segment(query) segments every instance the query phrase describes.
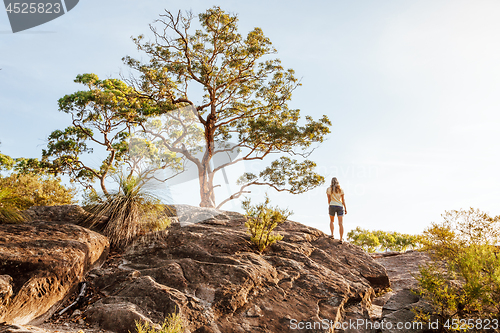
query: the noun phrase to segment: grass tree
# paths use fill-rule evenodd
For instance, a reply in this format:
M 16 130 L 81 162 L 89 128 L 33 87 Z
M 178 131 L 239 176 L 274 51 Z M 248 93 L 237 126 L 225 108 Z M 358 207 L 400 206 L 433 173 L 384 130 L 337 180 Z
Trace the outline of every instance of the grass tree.
M 94 195 L 90 200 L 86 208 L 92 214 L 86 222 L 91 225 L 95 225 L 105 220 L 103 232 L 109 239 L 110 243 L 113 248 L 123 248 L 131 243 L 136 237 L 149 231 L 156 231 L 165 229 L 170 223 L 168 206 L 163 205 L 159 199 L 145 188 L 146 182 L 143 177 L 131 175 L 125 176 L 120 174 L 116 180 L 119 186 L 117 190 L 112 190 L 106 194 L 100 196 Z
M 22 222 L 26 219 L 20 210 L 19 211 L 18 204 L 19 198 L 12 193 L 9 189 L 4 188 L 0 188 L 0 223 L 18 223 Z

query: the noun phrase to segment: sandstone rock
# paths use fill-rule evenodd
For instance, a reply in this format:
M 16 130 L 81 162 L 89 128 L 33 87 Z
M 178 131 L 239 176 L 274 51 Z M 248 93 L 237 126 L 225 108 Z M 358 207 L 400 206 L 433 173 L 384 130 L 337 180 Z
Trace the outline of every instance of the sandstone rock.
M 385 267 L 390 278 L 392 291 L 374 299 L 372 304 L 383 305 L 381 321 L 381 332 L 388 333 L 396 332 L 400 333 L 411 332 L 428 332 L 430 331 L 425 324 L 413 323 L 415 316 L 411 308 L 418 308 L 425 312 L 429 312 L 432 310 L 430 305 L 412 292 L 412 290 L 417 288 L 418 284 L 415 278 L 419 272 L 419 266 L 424 265 L 432 260 L 425 252 L 409 251 L 404 253 L 392 253 L 382 256 L 376 256 L 376 261 Z M 398 323 L 401 327 L 397 327 Z
M 386 313 L 397 311 L 406 307 L 419 301 L 419 296 L 414 294 L 411 290 L 407 289 L 403 289 L 394 294 L 383 306 L 383 311 Z
M 77 205 L 62 205 L 58 206 L 33 206 L 23 212 L 27 217 L 28 222 L 37 222 L 41 221 L 48 222 L 52 222 L 60 224 L 75 223 L 75 224 L 86 218 L 89 214 L 81 207 Z
M 182 204 L 177 204 L 172 206 L 174 206 L 176 213 L 176 222 L 179 222 L 182 227 L 201 222 L 205 222 L 209 221 L 217 223 L 218 222 L 223 223 L 231 219 L 231 217 L 238 217 L 242 214 L 226 211 L 222 211 L 214 208 L 198 207 Z
M 51 315 L 55 310 L 55 306 L 64 299 L 76 284 L 83 279 L 86 272 L 105 258 L 109 244 L 106 237 L 79 226 L 40 222 L 33 223 L 0 225 L 0 275 L 4 274 L 0 284 L 1 293 L 0 322 L 6 322 L 10 324 L 21 325 L 35 321 L 39 322 Z
M 247 316 L 250 317 L 259 317 L 263 316 L 261 308 L 256 305 L 254 305 L 248 309 L 246 313 Z
M 370 314 L 367 308 L 357 304 L 346 307 L 345 311 L 345 315 L 342 320 L 343 328 L 342 332 L 347 333 L 374 333 L 378 331 L 374 327 L 374 323 L 371 321 Z M 340 326 L 337 327 L 341 328 Z
M 30 326 L 12 325 L 0 323 L 0 333 L 49 333 L 49 332 L 41 328 L 34 326 Z
M 372 300 L 372 304 L 375 305 L 380 306 L 382 307 L 395 293 L 391 291 L 388 291 L 377 297 Z
M 392 290 L 396 292 L 403 289 L 409 289 L 416 288 L 417 282 L 414 277 L 419 273 L 419 267 L 431 261 L 431 259 L 427 253 L 415 251 L 409 251 L 397 255 L 393 255 L 380 258 L 377 258 L 376 261 L 385 267 L 390 278 Z
M 408 295 L 400 295 L 398 300 L 390 305 L 392 307 L 398 309 L 395 311 L 390 311 L 384 310 L 385 314 L 382 320 L 382 328 L 381 332 L 386 333 L 414 333 L 435 332 L 430 328 L 428 323 L 418 322 L 415 321 L 415 315 L 412 309 L 419 309 L 425 312 L 430 312 L 432 309 L 430 305 L 427 301 L 418 298 L 418 296 L 406 294 Z M 411 303 L 404 304 L 405 299 Z M 411 302 L 417 299 L 419 300 L 416 302 Z M 400 291 L 398 294 L 402 293 L 404 291 Z
M 147 316 L 143 314 L 140 307 L 132 303 L 127 302 L 106 304 L 105 302 L 101 302 L 88 311 L 88 320 L 97 324 L 104 329 L 108 329 L 118 333 L 125 333 L 132 332 L 136 325 L 136 321 L 141 321 L 153 324 Z
M 125 332 L 134 330 L 134 321 L 139 319 L 159 323 L 170 313 L 179 313 L 187 325 L 187 332 L 288 332 L 292 320 L 316 322 L 326 319 L 336 322 L 343 319 L 348 305 L 357 304 L 365 315 L 375 291 L 389 286 L 389 280 L 384 268 L 359 248 L 350 244 L 341 244 L 318 230 L 290 221 L 283 224 L 278 228 L 284 239 L 269 247 L 263 254 L 259 254 L 244 227 L 245 217 L 236 213 L 216 211 L 209 219 L 196 223 L 181 223 L 173 226 L 164 237 L 155 239 L 150 243 L 137 243 L 129 248 L 123 255 L 107 262 L 107 266 L 91 272 L 93 286 L 107 296 L 94 304 L 85 313 L 88 321 L 115 332 Z M 183 214 L 183 207 L 176 206 L 178 213 Z M 328 332 L 330 329 L 319 329 L 314 332 Z M 194 212 L 195 220 L 201 217 Z M 298 333 L 307 330 L 293 330 Z
M 13 292 L 12 287 L 12 277 L 8 275 L 0 275 L 0 307 L 2 307 L 7 306 L 11 298 Z
M 382 326 L 381 332 L 386 333 L 422 333 L 428 331 L 427 327 L 424 323 L 420 323 L 414 322 L 415 315 L 414 314 L 409 307 L 390 313 L 383 318 L 381 328 Z

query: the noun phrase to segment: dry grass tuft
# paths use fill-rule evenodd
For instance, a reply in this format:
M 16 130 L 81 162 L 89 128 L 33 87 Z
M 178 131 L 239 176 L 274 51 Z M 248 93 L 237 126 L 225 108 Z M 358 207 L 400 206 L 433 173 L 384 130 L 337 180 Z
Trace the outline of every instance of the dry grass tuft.
M 107 220 L 101 231 L 109 238 L 111 246 L 118 249 L 123 248 L 130 244 L 137 236 L 153 231 L 165 230 L 170 225 L 169 212 L 169 207 L 162 204 L 158 198 L 144 190 L 144 183 L 140 177 L 131 176 L 126 178 L 122 177 L 118 177 L 119 185 L 119 190 L 114 193 L 100 196 L 95 196 L 89 200 L 92 203 L 85 208 L 92 214 L 84 223 L 93 226 L 102 224 L 103 220 Z
M 0 189 L 0 223 L 21 223 L 25 221 L 25 217 L 22 213 L 18 208 L 18 198 L 8 189 Z
M 136 321 L 136 327 L 137 333 L 180 333 L 184 332 L 183 323 L 182 317 L 178 313 L 173 313 L 168 315 L 161 327 L 159 329 L 154 327 L 147 322 Z

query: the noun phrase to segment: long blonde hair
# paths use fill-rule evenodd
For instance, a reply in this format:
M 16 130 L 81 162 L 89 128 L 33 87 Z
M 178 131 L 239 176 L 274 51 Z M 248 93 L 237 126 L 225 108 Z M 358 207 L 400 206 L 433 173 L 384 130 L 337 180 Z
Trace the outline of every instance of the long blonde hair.
M 339 182 L 336 177 L 333 177 L 331 181 L 331 184 L 332 192 L 337 193 L 341 193 L 342 190 L 339 184 Z

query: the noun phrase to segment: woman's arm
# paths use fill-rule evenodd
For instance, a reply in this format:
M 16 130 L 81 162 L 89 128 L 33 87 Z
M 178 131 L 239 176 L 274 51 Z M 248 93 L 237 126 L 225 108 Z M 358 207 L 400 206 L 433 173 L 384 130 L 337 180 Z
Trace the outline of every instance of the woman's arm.
M 344 213 L 347 214 L 347 210 L 345 202 L 344 196 L 342 193 L 341 200 L 342 198 L 342 203 L 344 207 Z
M 327 193 L 328 203 L 329 205 L 331 200 L 330 194 Z

